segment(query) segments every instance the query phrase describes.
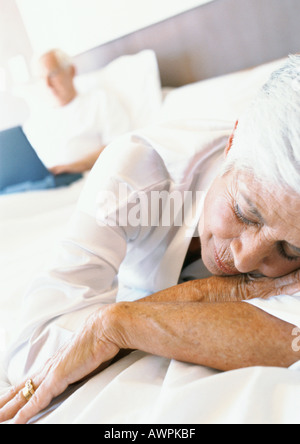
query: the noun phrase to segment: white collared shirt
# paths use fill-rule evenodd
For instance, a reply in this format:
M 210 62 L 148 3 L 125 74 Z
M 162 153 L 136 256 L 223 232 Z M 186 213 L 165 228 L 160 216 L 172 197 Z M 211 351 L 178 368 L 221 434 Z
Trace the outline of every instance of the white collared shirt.
M 133 129 L 128 113 L 119 99 L 112 93 L 100 89 L 88 93 L 80 94 L 67 105 L 60 107 L 53 107 L 41 106 L 33 112 L 23 129 L 28 139 L 40 158 L 47 168 L 68 164 L 78 161 L 91 154 L 112 142 L 116 138 Z

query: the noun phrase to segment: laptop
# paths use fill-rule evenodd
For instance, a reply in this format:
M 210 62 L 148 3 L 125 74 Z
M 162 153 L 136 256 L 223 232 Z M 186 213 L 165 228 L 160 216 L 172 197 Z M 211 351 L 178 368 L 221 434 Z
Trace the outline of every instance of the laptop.
M 8 194 L 18 192 L 33 190 L 46 189 L 67 186 L 83 177 L 81 174 L 64 174 L 55 176 L 45 167 L 28 140 L 21 127 L 15 127 L 10 129 L 0 132 L 0 194 Z

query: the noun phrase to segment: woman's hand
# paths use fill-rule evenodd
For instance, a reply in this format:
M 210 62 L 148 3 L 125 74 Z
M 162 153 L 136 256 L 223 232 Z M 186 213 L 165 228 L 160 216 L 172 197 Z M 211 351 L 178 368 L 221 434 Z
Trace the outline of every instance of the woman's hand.
M 204 302 L 236 302 L 258 298 L 265 299 L 276 296 L 283 295 L 292 295 L 300 291 L 300 272 L 299 270 L 286 276 L 278 278 L 257 277 L 249 275 L 241 275 L 230 277 L 214 277 L 207 279 L 207 298 Z
M 289 275 L 275 279 L 263 277 L 252 277 L 249 275 L 243 275 L 223 277 L 214 276 L 206 279 L 191 281 L 162 291 L 146 298 L 142 301 L 153 302 L 197 302 L 206 303 L 239 302 L 259 298 L 267 299 L 274 296 L 283 295 L 292 295 L 300 291 L 300 272 L 299 270 Z
M 257 277 L 249 275 L 245 275 L 241 277 L 241 283 L 240 281 L 238 292 L 241 299 L 239 300 L 248 300 L 258 298 L 267 299 L 271 297 L 283 295 L 293 295 L 300 292 L 300 269 L 288 275 L 278 278 Z
M 11 390 L 7 395 L 0 399 L 0 423 L 14 418 L 15 424 L 25 424 L 50 404 L 52 400 L 64 392 L 68 386 L 83 379 L 98 369 L 101 364 L 111 361 L 118 353 L 120 349 L 111 338 L 118 336 L 118 331 L 112 327 L 110 312 L 113 312 L 113 306 L 108 306 L 99 310 L 88 319 L 80 330 L 75 334 L 73 339 L 59 350 L 55 356 L 47 362 L 43 369 L 31 378 L 35 393 L 28 403 L 22 394 L 26 381 Z

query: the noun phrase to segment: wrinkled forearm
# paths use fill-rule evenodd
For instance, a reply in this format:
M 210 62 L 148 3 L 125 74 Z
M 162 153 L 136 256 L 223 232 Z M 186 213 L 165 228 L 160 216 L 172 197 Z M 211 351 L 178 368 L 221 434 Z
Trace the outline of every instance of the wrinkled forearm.
M 136 349 L 157 355 L 182 361 L 206 366 L 222 370 L 229 370 L 252 366 L 269 366 L 288 367 L 300 359 L 300 354 L 293 351 L 292 346 L 294 326 L 279 320 L 252 306 L 244 303 L 218 303 L 214 304 L 182 303 L 161 303 L 137 302 L 116 304 L 110 311 L 111 315 L 108 330 L 108 337 L 123 349 Z
M 267 299 L 274 296 L 281 295 L 292 295 L 296 292 L 299 292 L 299 270 L 295 273 L 275 279 L 267 278 L 253 279 L 246 275 L 239 275 L 231 277 L 222 277 L 214 276 L 206 279 L 191 281 L 162 291 L 144 299 L 144 301 L 153 302 L 200 302 L 204 303 L 229 302 L 239 302 L 259 298 Z
M 153 302 L 200 302 L 204 303 L 223 302 L 237 302 L 248 298 L 243 298 L 242 292 L 240 291 L 242 276 L 232 278 L 230 277 L 213 277 L 205 279 L 192 281 L 161 291 L 142 300 L 142 301 Z

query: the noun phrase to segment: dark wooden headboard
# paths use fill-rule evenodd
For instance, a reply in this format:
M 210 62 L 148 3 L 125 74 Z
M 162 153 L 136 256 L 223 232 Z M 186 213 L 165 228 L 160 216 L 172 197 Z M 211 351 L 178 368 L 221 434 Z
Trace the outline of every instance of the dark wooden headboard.
M 153 49 L 157 54 L 163 86 L 178 86 L 248 68 L 286 56 L 300 51 L 300 0 L 215 0 L 174 17 L 93 49 L 76 57 L 75 61 L 79 74 L 85 73 L 101 68 L 119 56 L 127 54 L 133 54 L 145 49 Z

